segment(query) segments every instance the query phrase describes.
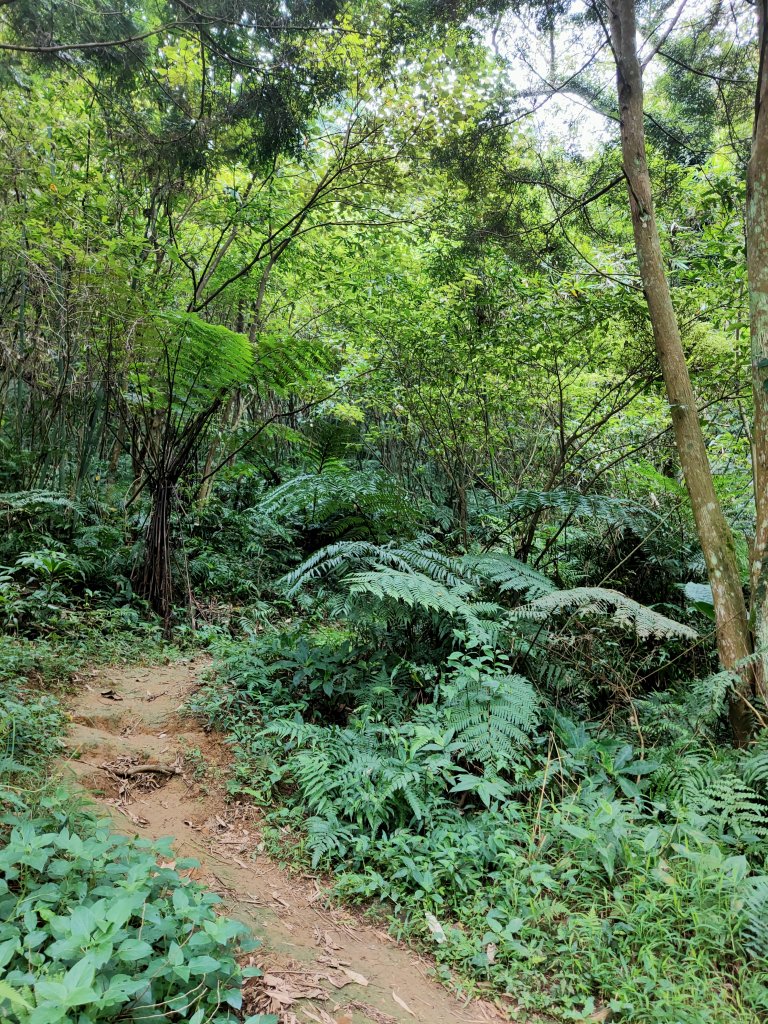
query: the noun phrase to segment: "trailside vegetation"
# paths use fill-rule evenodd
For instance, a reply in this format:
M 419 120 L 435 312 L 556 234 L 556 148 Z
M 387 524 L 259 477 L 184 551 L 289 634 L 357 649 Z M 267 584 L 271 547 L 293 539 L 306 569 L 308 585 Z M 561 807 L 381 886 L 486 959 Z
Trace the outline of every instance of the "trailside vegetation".
M 27 1024 L 154 1019 L 240 1021 L 239 927 L 217 916 L 210 897 L 146 844 L 119 839 L 44 777 L 67 721 L 62 694 L 93 661 L 154 659 L 205 646 L 214 665 L 188 710 L 228 736 L 234 755 L 229 792 L 262 807 L 266 843 L 282 858 L 323 874 L 338 899 L 356 902 L 431 956 L 444 982 L 493 1001 L 511 1020 L 614 1021 L 630 1024 L 755 1024 L 768 1018 L 768 491 L 766 5 L 593 0 L 583 3 L 269 2 L 14 3 L 0 4 L 0 836 L 0 1014 Z

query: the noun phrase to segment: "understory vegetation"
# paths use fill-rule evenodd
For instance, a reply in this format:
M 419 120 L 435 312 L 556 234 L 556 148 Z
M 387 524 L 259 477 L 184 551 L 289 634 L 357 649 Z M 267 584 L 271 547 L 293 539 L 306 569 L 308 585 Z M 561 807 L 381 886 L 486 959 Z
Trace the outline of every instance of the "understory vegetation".
M 759 737 L 747 749 L 733 749 L 725 737 L 729 679 L 715 670 L 692 682 L 699 634 L 709 620 L 683 597 L 651 608 L 618 591 L 578 577 L 568 589 L 499 548 L 471 542 L 458 552 L 456 540 L 422 532 L 439 517 L 439 508 L 421 506 L 421 521 L 391 480 L 371 539 L 332 540 L 289 569 L 305 536 L 334 535 L 345 520 L 340 498 L 355 471 L 336 467 L 325 480 L 301 472 L 255 507 L 295 533 L 263 597 L 280 613 L 259 620 L 249 638 L 213 642 L 218 658 L 211 681 L 195 698 L 192 710 L 232 736 L 237 758 L 230 788 L 265 807 L 276 852 L 304 858 L 332 877 L 336 893 L 390 916 L 397 933 L 417 940 L 476 991 L 504 992 L 508 1007 L 579 1021 L 608 1007 L 616 1019 L 631 1021 L 755 1021 L 768 1010 L 765 925 L 768 896 L 768 741 Z M 605 550 L 644 521 L 642 511 L 604 501 L 602 534 L 593 504 L 584 503 L 569 556 L 576 571 L 584 545 Z M 660 590 L 674 593 L 674 576 L 690 552 L 671 549 L 653 566 Z M 524 495 L 527 507 L 574 510 L 575 495 Z M 489 510 L 471 512 L 469 538 L 484 536 Z M 357 501 L 348 497 L 347 515 L 353 520 Z M 604 562 L 592 579 L 602 581 L 608 567 Z
M 66 725 L 66 695 L 97 662 L 156 662 L 205 648 L 214 664 L 188 708 L 233 745 L 230 794 L 259 804 L 271 852 L 329 880 L 334 892 L 432 955 L 445 983 L 491 1000 L 511 1019 L 669 1024 L 755 1024 L 768 1019 L 768 96 L 766 5 L 595 0 L 575 4 L 404 0 L 37 2 L 0 3 L 0 1013 L 22 1024 L 156 1020 L 217 1024 L 242 1020 L 237 954 L 247 939 L 164 848 L 118 838 L 57 785 L 53 766 Z
M 217 897 L 189 878 L 196 861 L 174 858 L 169 840 L 156 844 L 117 835 L 50 775 L 50 761 L 58 753 L 67 718 L 55 696 L 30 688 L 26 678 L 12 675 L 21 665 L 3 652 L 0 690 L 0 900 L 0 1014 L 19 1024 L 51 1024 L 74 1021 L 91 1024 L 123 1020 L 181 1019 L 197 1024 L 242 1022 L 242 980 L 259 971 L 238 965 L 237 954 L 257 948 L 246 927 L 216 914 Z M 251 1024 L 264 1024 L 268 1018 L 258 1015 L 247 1018 Z

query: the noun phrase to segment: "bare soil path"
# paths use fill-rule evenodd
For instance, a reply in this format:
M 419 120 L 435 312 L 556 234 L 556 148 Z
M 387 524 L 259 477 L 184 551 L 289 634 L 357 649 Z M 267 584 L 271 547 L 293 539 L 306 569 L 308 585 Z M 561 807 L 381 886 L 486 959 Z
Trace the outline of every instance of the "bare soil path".
M 277 1012 L 286 1024 L 315 1020 L 325 1024 L 372 1022 L 376 1024 L 448 1024 L 487 1021 L 497 1016 L 496 1008 L 484 1001 L 462 1003 L 428 976 L 429 964 L 389 936 L 342 911 L 327 909 L 322 891 L 315 878 L 288 873 L 264 853 L 254 808 L 225 800 L 224 787 L 230 756 L 222 737 L 205 732 L 192 718 L 182 716 L 182 705 L 208 665 L 202 659 L 160 667 L 108 669 L 92 675 L 72 702 L 66 766 L 96 802 L 108 809 L 118 830 L 148 838 L 172 837 L 176 857 L 193 857 L 201 863 L 193 876 L 223 897 L 225 912 L 247 924 L 264 944 L 255 957 L 266 973 L 248 994 L 250 1011 Z

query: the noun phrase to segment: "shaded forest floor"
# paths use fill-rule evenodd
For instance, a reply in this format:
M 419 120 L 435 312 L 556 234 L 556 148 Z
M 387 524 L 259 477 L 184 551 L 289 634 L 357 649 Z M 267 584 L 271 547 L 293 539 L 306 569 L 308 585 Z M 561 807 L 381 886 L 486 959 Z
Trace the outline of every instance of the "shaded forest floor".
M 326 1024 L 355 1020 L 384 1024 L 417 1020 L 429 1024 L 482 1021 L 502 1016 L 493 1004 L 483 1001 L 461 1002 L 428 976 L 429 964 L 383 932 L 338 909 L 329 909 L 318 878 L 288 872 L 265 853 L 255 807 L 226 799 L 226 785 L 230 755 L 222 736 L 206 731 L 183 713 L 183 704 L 197 686 L 206 664 L 201 658 L 158 667 L 110 668 L 92 672 L 69 706 L 71 718 L 64 769 L 112 816 L 116 830 L 150 839 L 171 836 L 178 857 L 194 857 L 201 866 L 192 872 L 196 880 L 221 895 L 225 912 L 247 924 L 264 944 L 255 959 L 265 976 L 246 983 L 248 1010 L 279 1013 L 281 1021 L 314 1020 Z

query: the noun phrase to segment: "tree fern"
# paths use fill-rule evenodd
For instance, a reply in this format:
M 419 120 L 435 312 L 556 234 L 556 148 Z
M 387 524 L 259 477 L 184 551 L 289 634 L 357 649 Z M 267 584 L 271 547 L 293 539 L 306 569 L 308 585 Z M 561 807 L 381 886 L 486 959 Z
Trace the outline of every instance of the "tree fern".
M 132 365 L 130 369 L 131 397 L 152 410 L 170 401 L 182 408 L 189 407 L 197 409 L 207 406 L 221 394 L 245 383 L 252 378 L 255 366 L 253 350 L 248 338 L 223 326 L 207 323 L 194 313 L 163 312 L 156 314 L 134 343 Z
M 304 389 L 330 372 L 335 357 L 332 349 L 323 342 L 313 337 L 297 336 L 293 333 L 285 333 L 262 331 L 256 347 L 254 373 L 256 380 L 274 393 L 282 395 Z

